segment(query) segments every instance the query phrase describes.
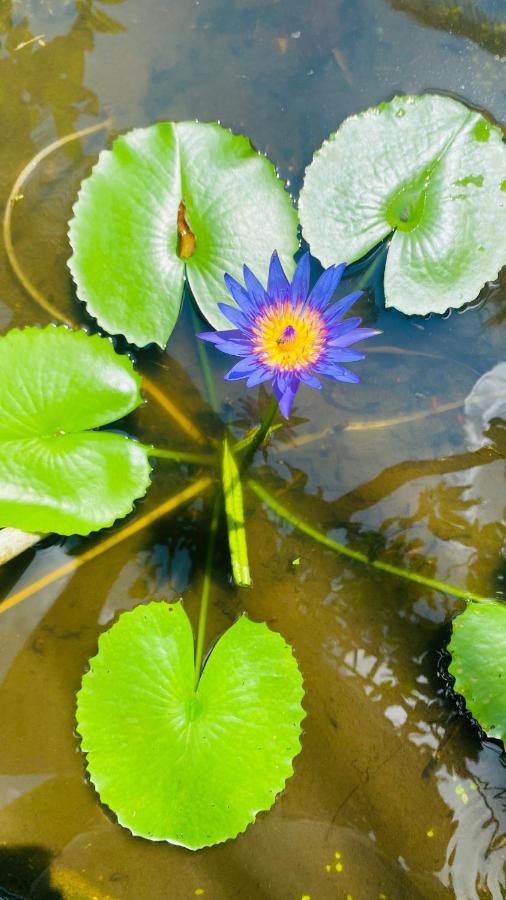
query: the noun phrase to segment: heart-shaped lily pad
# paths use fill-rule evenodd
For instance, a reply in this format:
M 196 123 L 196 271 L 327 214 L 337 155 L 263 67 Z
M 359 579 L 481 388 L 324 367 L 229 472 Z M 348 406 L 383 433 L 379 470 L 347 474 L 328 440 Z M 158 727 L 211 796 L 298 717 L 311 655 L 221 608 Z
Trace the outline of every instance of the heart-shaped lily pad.
M 454 619 L 452 637 L 448 649 L 452 656 L 449 672 L 455 679 L 454 690 L 464 697 L 468 709 L 486 733 L 505 742 L 506 738 L 506 605 L 498 602 L 484 602 L 482 603 L 469 603 L 464 612 Z
M 344 259 L 351 263 L 361 257 L 393 231 L 385 272 L 385 303 L 409 314 L 444 313 L 449 307 L 458 307 L 474 299 L 487 281 L 495 278 L 506 261 L 506 150 L 500 129 L 490 124 L 481 114 L 446 96 L 428 95 L 399 97 L 346 120 L 319 150 L 307 170 L 299 204 L 303 233 L 313 253 L 327 266 Z
M 270 160 L 254 151 L 248 139 L 231 133 L 218 124 L 189 122 L 175 123 L 166 122 L 135 130 L 116 139 L 110 151 L 103 151 L 89 178 L 83 182 L 68 233 L 74 253 L 68 263 L 80 297 L 103 328 L 114 334 L 123 334 L 130 341 L 140 346 L 153 342 L 165 347 L 179 314 L 185 275 L 202 314 L 217 328 L 230 325 L 218 308 L 219 301 L 230 302 L 223 279 L 226 272 L 240 279 L 244 262 L 266 279 L 270 257 L 275 247 L 289 271 L 293 268 L 293 255 L 297 248 L 297 213 Z
M 120 434 L 90 431 L 125 416 L 142 402 L 139 389 L 140 381 L 129 358 L 116 354 L 110 340 L 61 327 L 50 326 L 44 329 L 33 327 L 11 331 L 0 339 L 0 527 L 9 526 L 40 533 L 85 534 L 109 525 L 130 511 L 134 500 L 144 495 L 150 482 L 150 467 L 145 448 Z
M 120 823 L 137 835 L 154 840 L 164 840 L 193 849 L 222 842 L 243 831 L 261 810 L 268 810 L 292 773 L 292 760 L 300 749 L 303 692 L 301 676 L 289 646 L 265 625 L 241 617 L 219 640 L 210 653 L 195 690 L 194 645 L 191 626 L 181 604 L 153 602 L 123 614 L 110 630 L 100 637 L 98 655 L 92 659 L 78 696 L 77 721 L 90 776 L 103 802 L 115 812 Z

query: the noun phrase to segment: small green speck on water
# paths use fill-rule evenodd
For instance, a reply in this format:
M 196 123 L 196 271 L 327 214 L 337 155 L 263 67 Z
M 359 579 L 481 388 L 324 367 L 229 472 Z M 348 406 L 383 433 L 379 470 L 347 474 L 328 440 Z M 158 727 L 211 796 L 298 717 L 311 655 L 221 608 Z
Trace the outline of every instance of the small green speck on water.
M 194 893 L 196 896 L 200 896 L 204 895 L 205 892 L 203 888 L 196 888 L 194 892 Z
M 490 136 L 490 131 L 491 127 L 489 123 L 484 119 L 479 119 L 473 129 L 473 135 L 477 141 L 484 142 L 488 141 Z
M 500 189 L 501 191 L 506 192 L 506 179 L 501 182 Z
M 292 559 L 291 565 L 296 567 L 300 565 L 300 561 L 301 563 L 300 557 L 298 557 L 293 560 Z
M 433 838 L 435 833 L 433 828 L 431 828 L 427 830 L 426 835 L 429 838 Z

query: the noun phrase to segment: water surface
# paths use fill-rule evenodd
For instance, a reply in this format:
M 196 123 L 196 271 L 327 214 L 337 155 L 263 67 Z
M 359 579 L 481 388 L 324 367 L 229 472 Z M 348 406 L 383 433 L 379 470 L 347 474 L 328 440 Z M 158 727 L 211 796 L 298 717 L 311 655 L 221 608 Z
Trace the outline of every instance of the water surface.
M 451 618 L 463 606 L 453 598 L 358 567 L 283 526 L 252 494 L 246 496 L 253 588 L 237 592 L 229 583 L 225 541 L 220 542 L 209 631 L 213 639 L 243 610 L 276 628 L 292 644 L 305 677 L 307 718 L 294 776 L 276 805 L 235 841 L 197 853 L 133 838 L 98 801 L 87 780 L 74 729 L 74 696 L 99 634 L 120 611 L 151 599 L 183 597 L 192 621 L 196 623 L 211 493 L 144 529 L 0 614 L 0 889 L 23 898 L 159 900 L 203 896 L 212 900 L 295 900 L 456 898 L 462 900 L 505 897 L 506 773 L 499 744 L 484 740 L 456 706 L 438 672 Z M 50 141 L 111 116 L 112 128 L 53 153 L 36 169 L 15 208 L 13 239 L 23 270 L 42 294 L 75 322 L 92 326 L 74 297 L 67 267 L 66 223 L 80 182 L 114 133 L 162 119 L 219 119 L 269 154 L 296 195 L 312 153 L 345 116 L 402 92 L 443 89 L 506 121 L 506 27 L 502 0 L 460 4 L 414 0 L 109 0 L 3 0 L 0 5 L 0 190 L 5 200 L 22 166 Z M 466 419 L 464 401 L 478 379 L 504 359 L 506 279 L 503 274 L 469 310 L 445 318 L 411 319 L 384 309 L 378 278 L 360 302 L 362 315 L 385 332 L 360 368 L 361 387 L 327 383 L 321 394 L 300 390 L 293 421 L 256 460 L 256 473 L 289 507 L 346 544 L 488 596 L 504 597 L 504 442 L 495 462 L 477 468 L 471 455 L 483 430 Z M 137 351 L 138 366 L 163 390 L 178 399 L 203 434 L 219 436 L 224 419 L 239 433 L 257 421 L 267 393 L 222 382 L 226 361 L 215 354 L 211 360 L 219 388 L 218 414 L 207 399 L 187 304 L 167 351 Z M 49 541 L 0 569 L 0 596 L 7 599 L 105 539 L 101 536 Z M 0 273 L 0 328 L 50 321 L 13 276 L 2 247 Z M 125 421 L 125 429 L 155 443 L 195 449 L 190 441 L 152 400 Z M 194 468 L 159 463 L 152 490 L 135 512 L 134 521 L 199 476 Z

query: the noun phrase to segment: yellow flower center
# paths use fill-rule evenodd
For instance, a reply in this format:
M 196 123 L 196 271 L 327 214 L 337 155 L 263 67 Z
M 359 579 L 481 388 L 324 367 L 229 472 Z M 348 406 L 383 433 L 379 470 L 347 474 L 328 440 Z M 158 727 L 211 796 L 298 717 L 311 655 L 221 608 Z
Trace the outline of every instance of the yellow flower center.
M 260 314 L 254 325 L 252 342 L 256 353 L 263 364 L 284 371 L 302 369 L 306 369 L 316 362 L 324 348 L 327 332 L 319 312 L 307 305 L 298 304 L 294 309 L 290 301 L 279 301 Z

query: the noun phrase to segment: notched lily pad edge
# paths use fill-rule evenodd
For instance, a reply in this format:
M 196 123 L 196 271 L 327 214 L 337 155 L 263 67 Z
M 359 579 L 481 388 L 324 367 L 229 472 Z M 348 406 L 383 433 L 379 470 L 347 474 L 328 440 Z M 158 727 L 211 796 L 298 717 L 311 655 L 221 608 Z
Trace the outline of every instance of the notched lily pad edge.
M 301 247 L 300 232 L 300 223 L 296 199 L 293 193 L 289 190 L 276 165 L 265 151 L 258 150 L 250 137 L 223 125 L 220 120 L 206 121 L 196 118 L 175 121 L 167 120 L 158 121 L 145 126 L 140 126 L 115 134 L 109 146 L 102 149 L 99 153 L 96 161 L 86 176 L 82 179 L 76 199 L 71 208 L 72 214 L 68 222 L 67 236 L 72 253 L 66 262 L 74 285 L 76 299 L 86 307 L 87 313 L 99 327 L 113 336 L 122 336 L 133 346 L 151 347 L 156 346 L 165 349 L 172 334 L 172 330 L 164 344 L 155 340 L 142 345 L 137 344 L 126 328 L 120 332 L 103 316 L 99 318 L 92 301 L 79 295 L 80 272 L 76 264 L 73 236 L 77 215 L 76 211 L 85 194 L 87 180 L 103 166 L 103 161 L 112 150 L 113 145 L 118 138 L 136 134 L 154 125 L 166 124 L 173 125 L 198 124 L 205 125 L 216 125 L 235 138 L 243 139 L 248 145 L 251 151 L 266 161 L 272 173 L 290 200 L 293 217 L 294 232 L 296 236 L 292 260 Z M 192 292 L 187 272 L 187 262 L 180 256 L 184 271 L 178 319 L 180 315 L 185 291 L 188 291 L 204 320 L 209 321 Z M 234 300 L 224 291 L 223 301 L 239 308 Z
M 435 90 L 427 90 L 417 94 L 395 94 L 388 100 L 346 117 L 333 132 L 331 132 L 314 153 L 309 163 L 305 168 L 297 206 L 299 215 L 300 227 L 302 237 L 310 247 L 311 255 L 324 266 L 332 264 L 321 259 L 311 247 L 305 235 L 302 223 L 304 216 L 304 187 L 307 173 L 315 159 L 320 156 L 328 144 L 332 143 L 344 123 L 352 119 L 361 119 L 370 114 L 381 115 L 384 108 L 395 101 L 413 104 L 428 96 L 436 96 L 459 103 L 469 109 L 470 113 L 474 113 L 480 116 L 486 130 L 487 138 L 479 137 L 478 140 L 488 140 L 491 131 L 495 131 L 504 144 L 506 137 L 506 130 L 490 115 L 466 100 L 454 95 Z M 506 267 L 506 261 L 484 279 L 479 291 L 476 296 L 448 306 L 445 310 L 415 313 L 409 313 L 405 312 L 384 298 L 385 309 L 395 309 L 409 318 L 427 318 L 435 315 L 443 317 L 447 316 L 454 310 L 464 311 L 479 303 L 481 294 L 489 285 L 498 280 L 502 272 Z M 395 234 L 396 229 L 386 229 L 382 240 L 371 243 L 360 257 L 356 257 L 346 260 L 349 265 L 365 259 L 375 248 L 379 248 L 385 241 Z M 506 190 L 506 179 L 500 186 L 500 190 Z
M 456 708 L 459 715 L 463 717 L 477 733 L 480 741 L 492 741 L 501 746 L 506 752 L 506 739 L 487 731 L 473 712 L 465 695 L 456 686 L 459 673 L 452 672 L 452 666 L 456 664 L 456 660 L 450 649 L 450 645 L 454 635 L 454 624 L 463 614 L 468 605 L 475 603 L 470 599 L 463 608 L 452 616 L 449 624 L 450 628 L 446 642 L 440 653 L 440 659 L 437 667 L 439 675 L 443 683 L 446 697 Z M 465 689 L 468 685 L 461 683 L 460 688 Z M 489 601 L 494 603 L 499 601 Z
M 293 651 L 292 647 L 279 632 L 273 632 L 280 638 L 288 649 L 301 678 L 301 694 L 299 702 L 302 714 L 299 723 L 299 732 L 296 739 L 297 747 L 296 752 L 286 762 L 287 773 L 283 778 L 283 783 L 273 791 L 272 803 L 269 807 L 250 812 L 244 826 L 235 834 L 209 844 L 204 843 L 194 847 L 172 839 L 160 838 L 135 832 L 131 828 L 101 795 L 100 791 L 91 774 L 88 752 L 84 743 L 84 739 L 79 730 L 79 700 L 82 689 L 82 683 L 76 695 L 76 726 L 75 733 L 79 747 L 85 758 L 85 766 L 86 778 L 93 788 L 101 805 L 106 807 L 121 827 L 125 828 L 133 837 L 149 840 L 153 843 L 164 843 L 180 847 L 193 852 L 210 847 L 218 846 L 236 838 L 247 830 L 255 822 L 259 815 L 264 814 L 270 811 L 286 788 L 286 784 L 294 775 L 294 761 L 300 754 L 302 750 L 302 744 L 301 740 L 304 733 L 302 725 L 308 714 L 303 705 L 305 695 L 303 675 Z M 139 606 L 147 607 L 162 604 L 171 607 L 182 605 L 184 609 L 183 597 L 174 602 L 152 600 L 145 604 L 139 604 L 131 610 L 123 611 L 118 611 L 99 636 L 97 644 L 97 653 L 87 661 L 87 665 L 83 677 L 93 670 L 93 663 L 100 653 L 102 640 L 121 617 L 133 615 Z M 233 624 L 209 644 L 203 668 L 218 642 Z M 256 625 L 263 626 L 273 631 L 265 622 L 252 622 Z M 235 621 L 241 618 L 249 618 L 244 611 Z

